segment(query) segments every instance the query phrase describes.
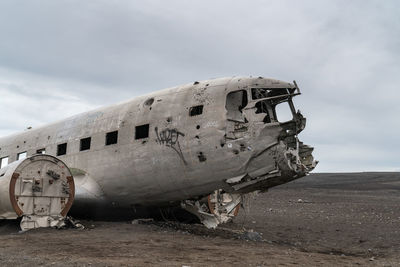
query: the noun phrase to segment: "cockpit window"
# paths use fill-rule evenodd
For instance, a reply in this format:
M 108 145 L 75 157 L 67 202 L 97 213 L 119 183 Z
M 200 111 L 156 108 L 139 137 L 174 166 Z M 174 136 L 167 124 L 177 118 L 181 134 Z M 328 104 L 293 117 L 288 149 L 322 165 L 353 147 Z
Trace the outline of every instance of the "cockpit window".
M 276 105 L 275 108 L 275 113 L 278 121 L 281 122 L 285 122 L 289 121 L 293 119 L 293 115 L 288 102 L 283 102 L 281 103 Z
M 264 123 L 279 122 L 284 122 L 289 121 L 293 119 L 293 112 L 291 108 L 290 104 L 292 100 L 285 97 L 281 98 L 282 97 L 276 97 L 269 99 L 263 99 L 258 101 L 255 105 L 255 114 L 263 114 L 264 116 L 262 120 Z
M 228 120 L 241 121 L 245 121 L 242 111 L 247 105 L 248 103 L 247 93 L 244 89 L 239 91 L 231 92 L 227 95 L 226 104 L 226 110 L 228 111 L 227 116 Z
M 255 113 L 257 114 L 264 113 L 265 115 L 264 119 L 263 120 L 264 123 L 269 123 L 271 122 L 271 118 L 269 114 L 269 106 L 267 101 L 260 101 L 255 104 L 256 109 Z
M 295 88 L 252 88 L 251 90 L 252 98 L 253 100 L 267 98 L 273 97 L 275 98 L 279 96 L 286 97 L 294 93 Z
M 266 98 L 270 96 L 271 90 L 272 89 L 260 88 L 252 88 L 251 91 L 253 100 L 258 99 Z

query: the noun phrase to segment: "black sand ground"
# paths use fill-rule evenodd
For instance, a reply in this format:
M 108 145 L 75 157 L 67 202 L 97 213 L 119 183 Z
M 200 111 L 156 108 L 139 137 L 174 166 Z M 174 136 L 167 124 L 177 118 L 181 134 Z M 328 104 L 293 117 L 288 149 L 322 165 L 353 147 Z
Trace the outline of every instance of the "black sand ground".
M 64 230 L 44 229 L 17 234 L 17 225 L 12 223 L 0 223 L 0 266 L 34 266 L 41 265 L 64 266 L 151 266 L 297 266 L 400 266 L 400 173 L 357 173 L 353 174 L 314 174 L 288 184 L 274 188 L 264 194 L 259 195 L 251 202 L 249 211 L 242 210 L 234 222 L 223 226 L 216 230 L 209 230 L 200 225 L 192 225 L 158 222 L 144 225 L 127 222 L 101 222 L 83 221 L 87 228 L 83 230 L 68 229 Z M 262 241 L 249 241 L 244 239 L 243 231 L 256 231 Z

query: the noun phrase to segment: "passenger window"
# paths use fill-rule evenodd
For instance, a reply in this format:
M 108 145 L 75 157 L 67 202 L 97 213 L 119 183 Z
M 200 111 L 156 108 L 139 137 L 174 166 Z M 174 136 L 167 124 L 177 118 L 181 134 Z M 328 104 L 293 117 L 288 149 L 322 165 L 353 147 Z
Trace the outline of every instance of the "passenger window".
M 118 131 L 112 131 L 114 132 L 110 132 L 106 134 L 106 141 L 105 145 L 108 145 L 117 144 L 118 140 Z
M 8 165 L 8 163 L 9 157 L 4 157 L 0 159 L 0 168 L 2 168 Z
M 57 147 L 57 156 L 61 156 L 66 154 L 67 150 L 67 143 L 62 143 L 64 144 L 59 144 Z
M 27 156 L 27 152 L 26 151 L 24 152 L 18 153 L 17 156 L 17 160 L 25 159 Z
M 145 125 L 136 126 L 135 129 L 135 138 L 136 140 L 146 138 L 149 136 L 149 124 L 145 124 Z
M 36 152 L 36 154 L 46 154 L 45 148 L 41 148 L 43 149 L 38 149 Z
M 91 146 L 91 137 L 87 137 L 89 138 L 84 138 L 80 140 L 80 151 L 89 150 Z
M 203 112 L 203 105 L 197 105 L 199 106 L 194 106 L 190 108 L 189 113 L 190 116 L 194 116 L 201 115 Z
M 248 102 L 247 93 L 245 90 L 242 90 L 238 91 L 232 92 L 227 95 L 226 104 L 226 110 L 228 111 L 227 115 L 227 119 L 242 122 L 246 121 L 245 120 L 245 119 L 242 112 L 243 108 L 247 106 Z

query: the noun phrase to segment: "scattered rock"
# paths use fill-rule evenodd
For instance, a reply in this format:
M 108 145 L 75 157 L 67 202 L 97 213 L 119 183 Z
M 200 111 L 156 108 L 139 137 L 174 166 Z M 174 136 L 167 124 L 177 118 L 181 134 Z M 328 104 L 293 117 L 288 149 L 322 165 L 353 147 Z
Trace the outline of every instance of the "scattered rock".
M 64 227 L 68 227 L 75 228 L 80 230 L 84 230 L 85 228 L 86 227 L 82 224 L 81 224 L 79 220 L 76 220 L 70 216 L 67 216 L 65 220 L 65 224 L 66 226 Z
M 132 221 L 132 224 L 146 224 L 154 222 L 154 219 L 150 218 L 144 218 L 140 219 L 136 219 Z
M 251 231 L 246 231 L 248 232 L 244 232 L 240 237 L 242 239 L 252 241 L 262 241 L 263 239 L 261 235 L 257 232 Z

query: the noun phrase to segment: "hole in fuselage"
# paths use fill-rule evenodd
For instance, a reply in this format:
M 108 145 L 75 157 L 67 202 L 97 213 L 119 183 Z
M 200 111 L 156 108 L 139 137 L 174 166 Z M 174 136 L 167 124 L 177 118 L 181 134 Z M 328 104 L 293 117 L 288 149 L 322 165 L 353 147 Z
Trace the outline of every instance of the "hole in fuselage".
M 149 98 L 151 99 L 148 99 L 143 103 L 147 106 L 151 106 L 154 102 L 154 98 Z
M 205 162 L 207 160 L 204 154 L 202 153 L 204 152 L 199 152 L 198 154 L 198 158 L 200 162 Z

